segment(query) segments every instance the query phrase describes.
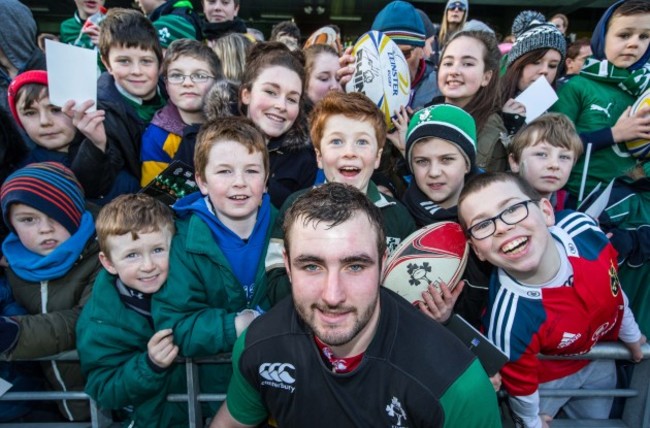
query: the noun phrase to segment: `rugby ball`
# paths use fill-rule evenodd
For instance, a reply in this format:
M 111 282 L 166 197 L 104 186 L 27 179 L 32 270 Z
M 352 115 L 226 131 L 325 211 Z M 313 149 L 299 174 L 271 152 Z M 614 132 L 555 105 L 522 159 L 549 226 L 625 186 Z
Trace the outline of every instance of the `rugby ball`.
M 409 67 L 403 54 L 397 45 L 389 37 L 378 31 L 370 31 L 361 36 L 354 45 L 352 54 L 355 59 L 355 70 L 351 80 L 347 83 L 345 88 L 346 92 L 358 92 L 362 93 L 372 100 L 383 112 L 385 121 L 389 129 L 394 128 L 391 119 L 400 108 L 408 104 L 410 95 L 410 80 Z
M 641 159 L 646 159 L 650 158 L 650 140 L 639 139 L 637 140 L 625 142 L 628 152 L 634 157 Z M 630 112 L 630 116 L 634 116 L 638 111 L 645 107 L 650 107 L 650 89 L 641 95 L 634 104 Z
M 325 44 L 330 46 L 336 50 L 339 55 L 341 54 L 342 50 L 342 45 L 340 40 L 340 36 L 335 29 L 330 26 L 325 26 L 315 31 L 307 40 L 304 45 L 304 48 L 307 48 L 313 45 L 320 44 Z
M 382 285 L 392 290 L 414 305 L 422 299 L 422 294 L 432 283 L 437 289 L 442 281 L 451 289 L 456 286 L 463 275 L 469 254 L 469 247 L 464 233 L 458 223 L 446 221 L 433 224 L 420 229 L 407 237 L 388 258 L 385 264 L 382 276 L 383 280 Z

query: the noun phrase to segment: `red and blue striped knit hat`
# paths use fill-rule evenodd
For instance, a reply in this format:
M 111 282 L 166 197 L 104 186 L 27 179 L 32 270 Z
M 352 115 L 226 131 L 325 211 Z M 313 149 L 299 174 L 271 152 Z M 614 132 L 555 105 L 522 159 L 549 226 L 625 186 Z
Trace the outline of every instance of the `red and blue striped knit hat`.
M 422 48 L 425 44 L 425 28 L 421 18 L 414 6 L 404 1 L 397 0 L 390 3 L 383 8 L 377 15 L 370 29 L 379 31 L 391 38 L 397 45 L 408 45 Z
M 11 204 L 22 203 L 42 212 L 65 227 L 72 236 L 79 228 L 85 208 L 83 189 L 72 172 L 62 164 L 54 162 L 43 162 L 41 163 L 33 163 L 16 171 L 7 178 L 0 189 L 0 202 L 5 223 L 13 232 L 13 227 L 9 221 L 9 209 Z

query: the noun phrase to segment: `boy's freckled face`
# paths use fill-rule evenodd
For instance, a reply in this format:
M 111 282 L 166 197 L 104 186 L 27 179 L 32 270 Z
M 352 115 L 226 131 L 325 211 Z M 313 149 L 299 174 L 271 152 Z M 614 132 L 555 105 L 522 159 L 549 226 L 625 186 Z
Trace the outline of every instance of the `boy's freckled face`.
M 650 14 L 638 14 L 628 16 L 616 15 L 610 19 L 609 27 L 607 30 L 605 38 L 605 55 L 608 61 L 620 68 L 626 68 L 637 62 L 647 50 L 650 43 Z
M 200 74 L 208 76 L 215 76 L 207 62 L 199 59 L 187 56 L 183 56 L 172 62 L 169 65 L 166 77 L 176 74 L 185 75 L 183 83 L 174 84 L 167 81 L 166 86 L 170 101 L 182 112 L 194 113 L 202 111 L 204 103 L 204 97 L 214 83 L 214 79 L 208 79 L 208 81 L 203 83 L 194 83 L 189 76 L 193 74 Z
M 111 255 L 100 252 L 100 260 L 103 266 L 113 275 L 118 275 L 121 281 L 129 287 L 148 294 L 157 292 L 166 280 L 169 268 L 169 253 L 172 236 L 171 231 L 167 227 L 163 230 L 137 233 L 138 239 L 133 239 L 131 232 L 121 235 L 113 235 L 108 237 L 106 241 Z
M 9 220 L 22 244 L 29 250 L 42 256 L 48 255 L 71 236 L 67 229 L 58 222 L 42 212 L 27 205 L 19 203 L 10 205 Z
M 540 275 L 546 277 L 545 267 L 552 251 L 556 251 L 548 227 L 554 224 L 553 210 L 548 200 L 543 199 L 538 203 L 528 203 L 528 216 L 522 221 L 514 225 L 507 225 L 499 219 L 496 220 L 496 229 L 493 235 L 481 240 L 470 237 L 470 244 L 479 258 L 503 269 L 516 279 L 526 283 L 536 283 Z M 484 220 L 495 217 L 514 204 L 531 199 L 512 182 L 496 182 L 467 196 L 460 206 L 459 214 L 469 228 Z
M 146 100 L 153 98 L 156 94 L 157 90 L 159 67 L 159 62 L 155 54 L 152 50 L 144 50 L 140 48 L 131 48 L 116 46 L 110 49 L 108 59 L 104 63 L 108 71 L 119 85 L 130 94 Z
M 347 117 L 339 114 L 328 118 L 325 125 L 320 145 L 320 149 L 316 149 L 318 166 L 322 169 L 328 182 L 335 182 L 351 185 L 365 193 L 374 170 L 379 166 L 382 150 L 379 149 L 375 130 L 370 122 Z
M 527 147 L 523 150 L 518 164 L 511 160 L 510 164 L 512 171 L 518 173 L 544 197 L 549 198 L 552 193 L 562 188 L 567 182 L 575 161 L 575 155 L 571 150 L 561 147 L 554 146 L 545 141 L 540 141 L 539 143 Z
M 38 145 L 49 150 L 64 152 L 68 152 L 68 147 L 74 138 L 76 130 L 72 123 L 72 119 L 63 113 L 60 107 L 50 104 L 49 97 L 46 96 L 28 106 L 24 106 L 24 97 L 21 96 L 16 103 L 19 118 L 28 136 Z
M 220 221 L 230 228 L 238 222 L 256 222 L 257 214 L 265 190 L 267 178 L 262 153 L 258 152 L 249 153 L 248 148 L 235 141 L 218 141 L 210 150 L 204 178 L 197 174 L 197 183 L 202 194 L 208 196 Z

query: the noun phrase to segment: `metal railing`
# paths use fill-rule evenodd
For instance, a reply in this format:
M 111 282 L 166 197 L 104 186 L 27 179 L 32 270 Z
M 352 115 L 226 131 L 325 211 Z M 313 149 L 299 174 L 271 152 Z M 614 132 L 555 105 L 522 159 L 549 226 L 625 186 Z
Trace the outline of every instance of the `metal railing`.
M 540 396 L 569 396 L 573 397 L 600 396 L 625 397 L 625 404 L 621 420 L 597 421 L 553 420 L 553 428 L 582 426 L 646 428 L 650 428 L 650 344 L 645 344 L 643 349 L 644 360 L 635 365 L 630 386 L 626 388 L 595 390 L 563 389 L 549 390 L 540 390 Z M 210 394 L 200 393 L 200 383 L 198 366 L 202 364 L 231 364 L 230 354 L 220 354 L 212 357 L 190 359 L 186 358 L 178 358 L 177 363 L 185 364 L 187 379 L 187 394 L 169 394 L 167 400 L 177 402 L 186 402 L 188 406 L 188 424 L 190 428 L 203 428 L 204 416 L 201 410 L 201 403 L 221 401 L 225 400 L 225 394 Z M 0 401 L 42 401 L 70 399 L 89 401 L 91 412 L 91 421 L 83 423 L 75 422 L 57 424 L 58 427 L 77 427 L 108 428 L 114 424 L 110 411 L 99 408 L 92 398 L 82 392 L 33 391 L 35 392 L 8 392 L 0 397 Z M 596 345 L 591 351 L 583 355 L 568 357 L 541 357 L 557 359 L 602 359 L 629 360 L 631 354 L 621 343 L 602 343 Z M 38 360 L 79 360 L 76 350 L 40 359 Z M 21 426 L 12 422 L 11 424 L 0 424 L 0 428 Z M 30 427 L 35 427 L 39 424 L 30 424 Z M 42 426 L 52 426 L 50 423 Z

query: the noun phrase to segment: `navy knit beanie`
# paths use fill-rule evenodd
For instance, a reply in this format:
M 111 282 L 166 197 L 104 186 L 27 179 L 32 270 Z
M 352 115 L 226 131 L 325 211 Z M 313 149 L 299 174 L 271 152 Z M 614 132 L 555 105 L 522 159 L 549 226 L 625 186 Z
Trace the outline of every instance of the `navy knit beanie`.
M 16 171 L 7 178 L 0 189 L 0 202 L 5 223 L 13 232 L 13 227 L 9 221 L 9 209 L 11 204 L 20 203 L 27 205 L 45 214 L 59 223 L 72 235 L 78 230 L 85 207 L 83 189 L 72 172 L 62 164 L 54 162 L 43 162 L 41 163 L 33 163 Z
M 397 0 L 390 3 L 383 8 L 377 15 L 372 25 L 371 30 L 376 30 L 381 32 L 388 36 L 398 45 L 409 45 L 417 47 L 423 47 L 425 43 L 425 28 L 421 18 L 417 11 L 411 4 L 404 1 Z

